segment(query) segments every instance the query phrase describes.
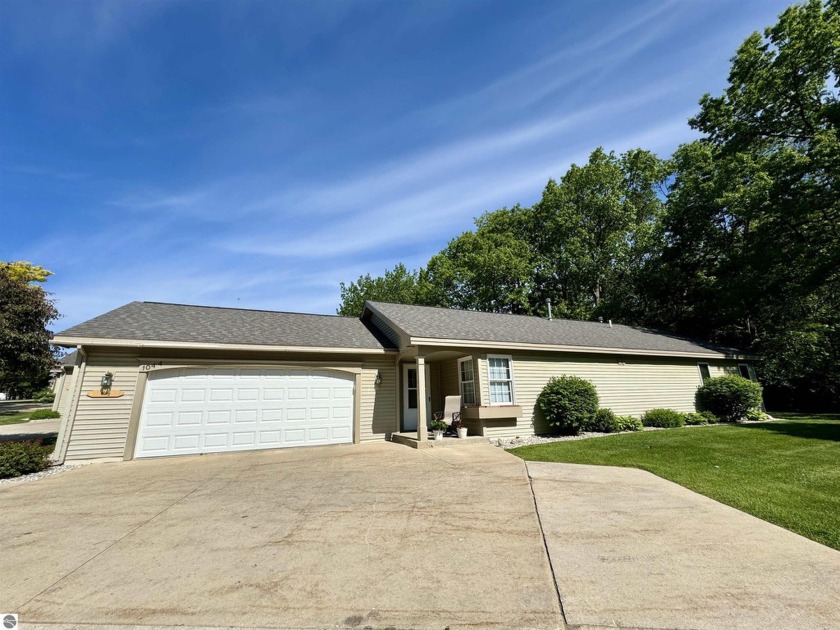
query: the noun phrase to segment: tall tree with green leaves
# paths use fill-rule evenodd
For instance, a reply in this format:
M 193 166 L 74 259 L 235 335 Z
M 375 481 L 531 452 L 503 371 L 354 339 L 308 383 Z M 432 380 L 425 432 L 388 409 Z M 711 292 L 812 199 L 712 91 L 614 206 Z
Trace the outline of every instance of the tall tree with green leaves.
M 540 200 L 533 208 L 531 233 L 538 261 L 535 284 L 540 294 L 539 302 L 551 297 L 559 316 L 587 319 L 599 314 L 610 316 L 627 310 L 639 275 L 657 247 L 659 221 L 663 205 L 661 187 L 665 173 L 664 163 L 650 152 L 638 148 L 619 156 L 597 148 L 584 166 L 573 165 L 559 182 L 549 181 Z
M 476 230 L 464 233 L 449 242 L 446 248 L 431 258 L 427 270 L 426 296 L 434 305 L 482 311 L 523 314 L 532 312 L 534 306 L 532 302 L 534 266 L 533 253 L 524 231 L 529 222 L 530 210 L 517 206 L 486 213 L 476 220 Z
M 689 123 L 704 134 L 704 139 L 678 149 L 674 159 L 675 180 L 669 195 L 666 224 L 668 242 L 660 277 L 669 277 L 675 286 L 661 294 L 664 312 L 669 310 L 673 329 L 750 348 L 766 356 L 761 376 L 770 384 L 791 390 L 807 382 L 813 396 L 836 404 L 840 398 L 840 152 L 840 2 L 812 0 L 784 10 L 776 24 L 747 38 L 733 57 L 728 86 L 721 96 L 706 95 L 700 100 L 701 111 Z
M 423 270 L 417 271 L 407 269 L 404 264 L 400 263 L 391 270 L 386 270 L 383 276 L 372 277 L 368 274 L 360 277 L 356 282 L 340 283 L 341 301 L 336 313 L 343 316 L 360 317 L 366 300 L 410 304 L 426 304 L 428 300 L 425 295 L 424 290 L 425 283 Z
M 50 346 L 51 333 L 47 328 L 59 315 L 52 300 L 38 283 L 44 282 L 51 273 L 42 268 L 23 262 L 6 263 L 0 261 L 0 390 L 14 397 L 25 397 L 48 383 L 49 371 L 54 364 L 54 358 Z

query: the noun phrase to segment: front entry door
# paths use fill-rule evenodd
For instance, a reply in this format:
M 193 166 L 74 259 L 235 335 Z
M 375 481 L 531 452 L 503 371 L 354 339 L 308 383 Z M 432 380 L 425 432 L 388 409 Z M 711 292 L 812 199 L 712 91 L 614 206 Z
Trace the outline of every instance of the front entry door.
M 418 409 L 417 369 L 416 364 L 403 364 L 403 431 L 412 431 L 417 429 Z M 431 418 L 430 366 L 425 365 L 426 403 L 427 423 Z

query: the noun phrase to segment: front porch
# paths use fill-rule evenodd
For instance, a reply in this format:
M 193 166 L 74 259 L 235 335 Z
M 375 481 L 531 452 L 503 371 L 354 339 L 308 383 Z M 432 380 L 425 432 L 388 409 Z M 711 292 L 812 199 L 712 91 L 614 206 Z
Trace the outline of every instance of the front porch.
M 417 449 L 436 448 L 457 448 L 485 444 L 489 444 L 489 438 L 479 435 L 475 435 L 462 438 L 445 436 L 440 440 L 433 439 L 418 440 L 417 432 L 413 432 L 391 433 L 391 441 Z
M 485 443 L 493 437 L 507 437 L 529 431 L 530 427 L 519 426 L 524 411 L 514 400 L 511 356 L 487 355 L 478 349 L 423 346 L 412 346 L 403 351 L 398 359 L 397 382 L 397 407 L 400 412 L 395 432 L 391 434 L 391 440 L 417 448 L 426 448 L 466 444 L 466 440 L 449 437 L 435 444 L 431 434 L 431 423 L 435 413 L 444 411 L 447 397 L 461 396 L 460 425 L 468 429 L 468 443 Z M 488 365 L 490 360 L 495 362 L 492 368 Z

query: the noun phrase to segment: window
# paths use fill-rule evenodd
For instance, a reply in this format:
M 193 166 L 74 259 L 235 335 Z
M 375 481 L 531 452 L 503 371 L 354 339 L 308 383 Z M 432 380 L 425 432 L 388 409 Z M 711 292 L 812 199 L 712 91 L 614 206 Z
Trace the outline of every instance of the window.
M 740 376 L 746 379 L 750 380 L 754 380 L 749 365 L 745 363 L 742 363 L 738 365 Z
M 460 390 L 463 405 L 476 405 L 475 389 L 474 366 L 472 357 L 467 357 L 458 361 L 459 380 Z
M 494 405 L 513 404 L 514 398 L 513 382 L 511 360 L 510 356 L 488 356 L 488 373 L 490 404 Z
M 700 373 L 701 379 L 703 383 L 710 378 L 711 378 L 709 364 L 705 363 L 698 363 L 698 368 Z

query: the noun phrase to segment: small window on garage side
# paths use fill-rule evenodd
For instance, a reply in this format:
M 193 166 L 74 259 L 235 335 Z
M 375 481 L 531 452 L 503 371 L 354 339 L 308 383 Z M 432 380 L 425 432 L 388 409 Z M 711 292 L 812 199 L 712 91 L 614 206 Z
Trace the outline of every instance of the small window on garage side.
M 474 365 L 472 357 L 468 357 L 458 360 L 459 380 L 459 387 L 463 405 L 476 405 L 475 388 Z
M 700 373 L 701 381 L 703 383 L 711 377 L 709 363 L 698 363 L 698 368 Z
M 490 405 L 496 405 L 513 404 L 514 398 L 512 363 L 511 357 L 507 356 L 491 356 L 487 358 L 488 364 L 488 376 L 490 399 Z
M 746 379 L 751 380 L 755 380 L 753 377 L 752 372 L 749 365 L 745 363 L 738 364 L 738 367 L 740 376 Z

